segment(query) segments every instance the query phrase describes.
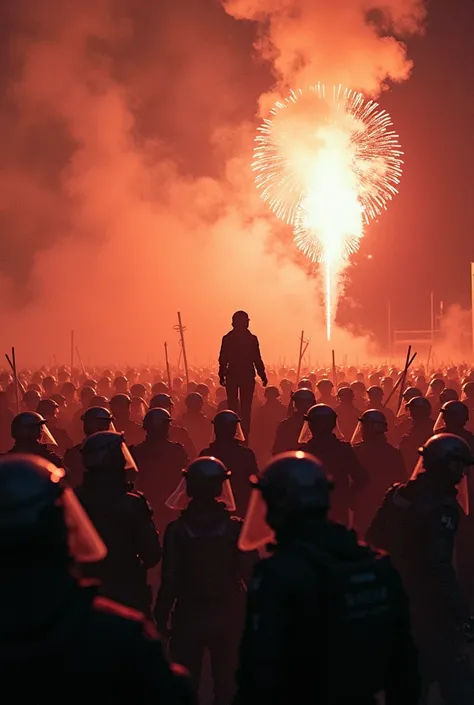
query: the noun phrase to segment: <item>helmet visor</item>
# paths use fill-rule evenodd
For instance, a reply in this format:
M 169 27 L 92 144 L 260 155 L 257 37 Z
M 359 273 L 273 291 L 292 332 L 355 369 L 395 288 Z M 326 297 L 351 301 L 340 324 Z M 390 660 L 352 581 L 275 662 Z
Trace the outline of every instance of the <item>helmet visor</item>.
M 463 475 L 462 479 L 457 486 L 458 495 L 457 496 L 457 500 L 467 517 L 470 509 L 469 500 L 469 494 L 468 483 L 466 475 Z M 418 460 L 414 470 L 409 480 L 415 480 L 424 470 L 423 458 L 421 455 Z
M 442 412 L 439 412 L 433 430 L 433 435 L 442 432 L 443 429 L 445 429 L 445 423 L 444 416 Z
M 263 548 L 267 544 L 273 541 L 275 537 L 274 532 L 267 523 L 266 519 L 267 507 L 261 493 L 258 489 L 253 489 L 238 541 L 238 548 L 242 551 L 246 552 Z
M 301 444 L 307 443 L 311 440 L 312 436 L 312 434 L 309 426 L 308 421 L 305 420 L 301 429 L 300 434 L 298 439 L 298 443 Z
M 47 445 L 57 446 L 58 444 L 50 430 L 46 424 L 47 423 L 42 423 L 42 432 L 40 438 L 40 443 Z
M 353 446 L 362 442 L 363 441 L 362 430 L 362 422 L 360 421 L 359 420 L 355 429 L 350 442 L 352 446 Z
M 135 462 L 132 456 L 128 447 L 124 441 L 122 444 L 122 451 L 125 461 L 125 471 L 133 471 L 138 473 L 138 467 Z
M 165 505 L 170 509 L 177 511 L 182 511 L 186 509 L 191 499 L 187 493 L 186 477 L 183 477 L 175 490 L 170 497 L 166 500 Z M 216 497 L 216 501 L 224 503 L 226 510 L 233 513 L 236 509 L 235 500 L 229 478 L 223 481 L 221 494 Z
M 69 553 L 79 563 L 97 562 L 105 558 L 107 552 L 107 548 L 86 513 L 72 489 L 66 488 L 61 497 L 61 501 L 63 505 L 66 525 L 68 529 Z
M 245 442 L 245 437 L 242 428 L 240 420 L 236 425 L 236 430 L 234 435 L 234 439 L 241 442 Z M 212 427 L 211 438 L 211 443 L 216 441 L 215 427 L 213 423 Z
M 298 444 L 302 444 L 307 443 L 311 440 L 312 436 L 308 421 L 305 420 L 302 427 L 298 440 Z M 336 425 L 333 430 L 333 434 L 340 440 L 344 440 L 343 435 L 340 429 L 338 422 L 336 420 Z

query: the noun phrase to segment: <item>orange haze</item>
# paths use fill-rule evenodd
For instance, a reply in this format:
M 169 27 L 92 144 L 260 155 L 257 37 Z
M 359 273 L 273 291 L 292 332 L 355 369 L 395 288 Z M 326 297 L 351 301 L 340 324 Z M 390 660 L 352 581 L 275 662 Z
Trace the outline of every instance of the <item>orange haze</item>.
M 302 327 L 313 339 L 313 360 L 324 354 L 323 316 L 316 282 L 295 254 L 290 237 L 258 199 L 250 166 L 257 116 L 242 114 L 242 103 L 257 106 L 258 94 L 249 71 L 250 40 L 223 41 L 221 26 L 240 33 L 241 25 L 207 0 L 173 0 L 165 11 L 153 0 L 135 5 L 134 0 L 17 0 L 0 17 L 10 33 L 2 55 L 0 119 L 2 123 L 0 282 L 0 321 L 4 346 L 16 345 L 19 365 L 68 360 L 70 328 L 74 328 L 84 359 L 104 363 L 161 362 L 163 340 L 169 341 L 172 358 L 177 357 L 176 311 L 181 310 L 186 327 L 189 361 L 205 364 L 217 354 L 220 337 L 228 328 L 233 310 L 247 309 L 267 360 L 294 357 Z M 263 111 L 285 87 L 322 80 L 341 82 L 377 95 L 388 81 L 407 80 L 412 69 L 403 44 L 391 37 L 420 31 L 424 17 L 423 3 L 412 0 L 383 0 L 384 13 L 371 10 L 376 0 L 229 0 L 221 4 L 233 18 L 255 20 L 255 50 L 269 63 L 268 86 L 260 102 Z M 350 336 L 340 331 L 339 346 L 348 353 Z M 190 155 L 200 168 L 187 168 Z

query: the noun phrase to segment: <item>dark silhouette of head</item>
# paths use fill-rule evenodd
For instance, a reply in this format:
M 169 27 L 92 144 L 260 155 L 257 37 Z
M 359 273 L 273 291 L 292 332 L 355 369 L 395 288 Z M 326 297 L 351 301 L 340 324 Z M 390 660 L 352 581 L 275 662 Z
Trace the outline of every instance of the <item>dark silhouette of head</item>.
M 232 319 L 232 327 L 237 330 L 243 330 L 248 329 L 250 320 L 248 315 L 245 311 L 239 310 L 233 314 Z

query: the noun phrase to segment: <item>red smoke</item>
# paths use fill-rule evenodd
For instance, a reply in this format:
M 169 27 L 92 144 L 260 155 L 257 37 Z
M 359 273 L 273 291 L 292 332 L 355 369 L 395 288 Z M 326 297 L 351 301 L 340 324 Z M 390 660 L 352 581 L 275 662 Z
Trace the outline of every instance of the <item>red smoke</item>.
M 16 344 L 19 365 L 48 362 L 53 356 L 68 361 L 69 329 L 74 328 L 84 359 L 104 363 L 161 362 L 163 340 L 169 341 L 173 357 L 177 357 L 176 311 L 181 309 L 187 330 L 190 361 L 204 364 L 216 356 L 219 340 L 236 308 L 248 309 L 268 360 L 293 355 L 302 327 L 317 338 L 322 316 L 314 283 L 301 267 L 274 245 L 279 226 L 259 201 L 250 170 L 255 110 L 265 70 L 249 56 L 249 36 L 221 10 L 199 0 L 176 0 L 165 11 L 158 2 L 137 8 L 133 0 L 121 3 L 103 0 L 20 0 L 3 20 L 11 38 L 2 66 L 3 103 L 0 107 L 3 158 L 0 173 L 2 334 L 6 345 Z M 270 59 L 278 90 L 287 84 L 331 79 L 376 92 L 387 79 L 404 80 L 412 69 L 402 44 L 378 33 L 372 21 L 385 30 L 419 30 L 424 14 L 420 2 L 386 2 L 384 14 L 363 19 L 373 3 L 349 0 L 345 2 L 235 2 L 224 3 L 228 14 L 262 20 L 257 44 L 264 59 Z

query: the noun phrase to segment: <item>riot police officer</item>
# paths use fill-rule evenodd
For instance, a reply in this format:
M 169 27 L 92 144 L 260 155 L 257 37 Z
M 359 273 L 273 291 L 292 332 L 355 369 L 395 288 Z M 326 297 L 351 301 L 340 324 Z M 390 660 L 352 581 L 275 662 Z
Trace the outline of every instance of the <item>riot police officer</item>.
M 36 412 L 27 411 L 21 413 L 14 417 L 11 426 L 11 435 L 15 442 L 13 447 L 8 453 L 32 454 L 43 457 L 57 467 L 63 467 L 63 461 L 56 453 L 48 449 L 48 445 L 52 446 L 56 446 L 56 442 L 49 430 L 47 426 L 46 419 Z
M 354 522 L 360 537 L 363 537 L 388 489 L 397 482 L 403 483 L 408 479 L 402 454 L 387 441 L 388 424 L 383 412 L 375 409 L 371 409 L 364 412 L 360 418 L 360 427 L 361 437 L 353 446 L 355 454 L 368 476 L 368 481 L 366 486 L 360 494 L 355 509 Z
M 174 518 L 174 514 L 166 507 L 165 502 L 175 487 L 181 475 L 181 471 L 188 465 L 188 459 L 182 445 L 169 440 L 169 434 L 171 423 L 171 415 L 163 408 L 152 408 L 146 414 L 143 425 L 146 435 L 145 442 L 131 448 L 132 455 L 139 469 L 136 484 L 139 490 L 143 492 L 153 508 L 159 530 L 163 531 L 170 520 Z
M 106 703 L 135 702 L 154 704 L 181 705 L 195 701 L 182 680 L 174 674 L 165 660 L 161 644 L 154 628 L 141 614 L 97 595 L 96 587 L 79 583 L 73 572 L 78 564 L 102 560 L 106 552 L 105 546 L 72 491 L 61 483 L 64 472 L 43 458 L 19 455 L 4 456 L 0 461 L 0 546 L 2 560 L 2 579 L 0 583 L 0 654 L 2 665 L 2 686 L 6 693 L 14 693 L 18 702 L 46 704 L 64 701 L 75 703 L 90 701 Z
M 106 431 L 90 435 L 83 444 L 82 453 L 85 470 L 83 483 L 76 491 L 78 496 L 107 547 L 108 553 L 103 562 L 89 568 L 88 575 L 101 579 L 100 593 L 150 616 L 151 610 L 151 593 L 147 583 L 147 571 L 157 565 L 161 557 L 161 545 L 153 520 L 153 513 L 144 496 L 137 492 L 130 492 L 127 471 L 138 471 L 125 443 L 123 434 Z
M 389 551 L 395 566 L 400 574 L 409 598 L 416 642 L 421 654 L 426 692 L 431 682 L 438 682 L 445 703 L 452 705 L 467 705 L 474 702 L 474 678 L 466 653 L 467 642 L 474 640 L 474 630 L 468 607 L 461 593 L 453 564 L 455 540 L 462 511 L 458 503 L 458 486 L 466 493 L 463 478 L 468 467 L 474 462 L 468 444 L 460 437 L 450 434 L 438 434 L 429 439 L 420 450 L 420 460 L 411 480 L 406 484 L 394 486 L 388 493 L 367 533 L 367 539 L 373 544 Z
M 297 450 L 299 446 L 299 439 L 303 426 L 306 412 L 315 404 L 315 396 L 312 390 L 306 389 L 299 389 L 292 394 L 290 403 L 292 410 L 288 417 L 281 422 L 277 428 L 273 450 L 273 455 L 292 450 Z
M 84 411 L 81 417 L 83 425 L 83 433 L 86 438 L 98 432 L 105 431 L 115 431 L 113 424 L 113 417 L 110 411 L 103 407 L 91 407 Z M 74 488 L 78 486 L 82 483 L 84 472 L 81 449 L 84 442 L 80 443 L 67 450 L 65 454 L 64 460 L 67 470 L 67 479 L 69 486 Z
M 214 687 L 214 705 L 229 705 L 234 691 L 234 676 L 245 607 L 245 588 L 257 555 L 241 553 L 237 546 L 242 521 L 230 515 L 235 508 L 229 479 L 230 473 L 221 461 L 212 457 L 201 457 L 191 463 L 184 473 L 184 478 L 168 502 L 171 508 L 182 510 L 181 517 L 168 525 L 164 537 L 162 579 L 155 607 L 155 620 L 161 633 L 167 633 L 171 613 L 170 649 L 173 656 L 188 669 L 196 690 L 199 686 L 204 650 L 209 650 Z
M 247 619 L 241 649 L 236 703 L 248 705 L 281 705 L 293 702 L 374 705 L 376 692 L 385 691 L 388 702 L 416 705 L 419 695 L 416 656 L 411 638 L 407 603 L 397 575 L 386 558 L 359 544 L 354 533 L 327 520 L 332 484 L 320 460 L 298 451 L 276 456 L 254 482 L 254 490 L 241 534 L 240 545 L 243 550 L 256 548 L 273 539 L 272 556 L 256 565 L 248 594 Z
M 159 393 L 154 395 L 150 401 L 150 409 L 157 408 L 163 408 L 172 416 L 169 431 L 169 440 L 173 442 L 181 444 L 185 450 L 189 461 L 195 460 L 196 454 L 196 449 L 187 430 L 182 426 L 177 425 L 173 420 L 173 415 L 174 403 L 170 395 L 166 393 Z
M 249 477 L 259 471 L 254 452 L 243 444 L 245 439 L 240 424 L 240 419 L 234 411 L 226 410 L 218 413 L 213 420 L 215 439 L 210 445 L 201 452 L 200 456 L 213 456 L 222 461 L 231 474 L 231 483 L 236 503 L 237 516 L 243 516 L 246 510 L 250 493 Z
M 412 473 L 419 457 L 418 450 L 433 435 L 434 423 L 431 417 L 432 409 L 430 401 L 427 397 L 416 396 L 410 399 L 405 406 L 409 415 L 407 431 L 402 437 L 399 444 L 399 449 L 402 453 L 408 474 Z
M 309 409 L 305 417 L 309 429 L 310 437 L 308 441 L 300 445 L 301 450 L 321 460 L 335 481 L 336 487 L 331 505 L 331 519 L 349 525 L 349 510 L 354 508 L 357 501 L 368 482 L 368 475 L 350 444 L 339 440 L 335 435 L 337 416 L 336 412 L 329 406 L 318 404 Z

